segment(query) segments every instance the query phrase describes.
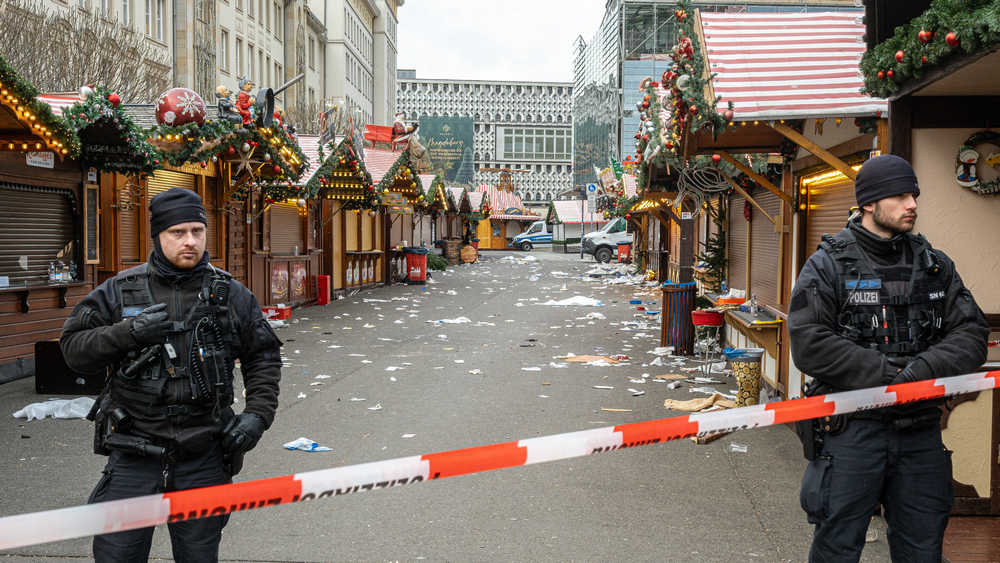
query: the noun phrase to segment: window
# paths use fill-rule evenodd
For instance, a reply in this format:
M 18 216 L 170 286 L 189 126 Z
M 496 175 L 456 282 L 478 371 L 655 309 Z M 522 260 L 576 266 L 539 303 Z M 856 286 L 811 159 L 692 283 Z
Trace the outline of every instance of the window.
M 260 82 L 264 80 L 264 76 L 266 71 L 266 67 L 264 65 L 264 59 L 263 50 L 259 49 L 257 54 L 258 58 L 258 66 L 259 72 L 257 78 L 256 85 L 261 86 Z
M 249 18 L 254 18 L 254 11 L 255 13 L 254 6 L 255 0 L 248 0 L 247 5 L 247 12 L 246 12 Z
M 274 84 L 272 80 L 271 67 L 271 60 L 270 56 L 266 56 L 266 63 L 264 67 L 262 67 L 262 71 L 262 75 L 266 74 L 266 84 L 270 86 Z M 263 69 L 267 69 L 265 73 Z
M 316 101 L 315 89 L 311 87 L 309 88 L 308 89 L 308 97 L 310 105 L 315 105 Z
M 274 18 L 275 16 L 274 35 L 275 37 L 280 40 L 282 36 L 283 27 L 282 10 L 281 6 L 277 2 L 274 5 Z
M 110 15 L 110 0 L 101 0 L 100 5 L 101 6 L 100 11 L 101 9 L 100 15 L 105 18 L 108 18 Z
M 155 26 L 155 39 L 162 41 L 164 37 L 164 23 L 163 18 L 165 5 L 165 0 L 152 0 L 156 3 Z
M 121 22 L 124 27 L 129 28 L 132 26 L 131 7 L 131 0 L 122 0 L 121 5 Z
M 234 58 L 234 69 L 239 77 L 245 76 L 242 61 L 243 41 L 239 38 L 235 39 Z
M 223 29 L 224 30 L 220 30 L 220 36 L 219 53 L 220 69 L 227 72 L 230 70 L 229 61 L 229 51 L 228 47 L 229 43 L 229 32 Z
M 246 77 L 251 80 L 253 80 L 255 75 L 255 52 L 254 45 L 248 42 L 248 53 L 247 72 Z
M 543 160 L 555 160 L 568 159 L 571 145 L 570 141 L 571 133 L 569 129 L 541 128 L 501 128 L 504 152 L 500 158 L 532 159 Z
M 275 69 L 276 85 L 280 85 L 284 83 L 284 77 L 282 73 L 282 66 L 275 61 L 274 69 Z
M 264 18 L 266 22 L 266 27 L 269 31 L 271 28 L 271 12 L 270 8 L 264 0 L 261 0 L 261 12 L 266 14 Z
M 236 10 L 242 12 L 243 10 L 243 0 L 236 0 L 236 2 L 235 6 Z
M 316 42 L 313 37 L 309 37 L 308 44 L 308 60 L 309 68 L 315 70 L 315 58 Z

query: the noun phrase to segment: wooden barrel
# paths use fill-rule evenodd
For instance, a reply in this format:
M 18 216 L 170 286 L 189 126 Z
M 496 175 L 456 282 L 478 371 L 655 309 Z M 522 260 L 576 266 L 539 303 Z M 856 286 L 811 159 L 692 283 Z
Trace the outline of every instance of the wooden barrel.
M 477 249 L 471 245 L 467 245 L 462 248 L 461 252 L 461 256 L 462 262 L 467 263 L 471 263 L 476 262 L 478 254 Z
M 460 253 L 461 241 L 458 239 L 448 239 L 444 241 L 443 255 L 449 265 L 457 265 L 460 261 Z

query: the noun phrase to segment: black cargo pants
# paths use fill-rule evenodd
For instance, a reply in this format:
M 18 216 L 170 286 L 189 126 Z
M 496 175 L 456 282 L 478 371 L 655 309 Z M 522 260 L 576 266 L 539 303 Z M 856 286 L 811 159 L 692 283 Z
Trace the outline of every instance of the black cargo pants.
M 137 456 L 116 451 L 111 453 L 101 479 L 90 496 L 88 504 L 206 486 L 231 483 L 232 479 L 224 467 L 222 450 L 217 447 L 196 458 L 166 464 L 158 458 Z M 222 528 L 228 523 L 229 515 L 183 521 L 168 524 L 174 558 L 178 563 L 191 562 L 217 562 Z M 148 561 L 154 528 L 150 527 L 95 536 L 92 544 L 96 563 Z M 167 483 L 164 487 L 164 473 L 167 469 Z
M 852 418 L 840 434 L 826 436 L 821 455 L 809 463 L 803 477 L 800 502 L 815 528 L 809 562 L 858 562 L 868 526 L 878 504 L 882 503 L 887 524 L 891 558 L 895 562 L 919 563 L 941 561 L 943 538 L 953 501 L 951 452 L 944 449 L 939 425 L 908 431 L 895 430 L 891 423 Z

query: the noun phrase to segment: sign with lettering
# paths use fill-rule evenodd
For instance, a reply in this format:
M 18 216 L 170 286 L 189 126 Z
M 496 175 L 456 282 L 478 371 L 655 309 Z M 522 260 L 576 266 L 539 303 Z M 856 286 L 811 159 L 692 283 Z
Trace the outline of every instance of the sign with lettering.
M 433 171 L 443 173 L 445 183 L 468 184 L 473 183 L 474 167 L 474 120 L 470 117 L 440 117 L 422 116 L 418 133 L 422 143 L 426 146 Z
M 54 167 L 55 154 L 49 150 L 44 152 L 26 152 L 26 165 L 36 167 L 53 169 Z

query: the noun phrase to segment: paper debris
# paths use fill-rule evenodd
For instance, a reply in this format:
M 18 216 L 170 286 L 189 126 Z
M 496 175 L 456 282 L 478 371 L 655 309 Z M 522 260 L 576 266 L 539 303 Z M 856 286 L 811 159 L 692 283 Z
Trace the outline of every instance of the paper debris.
M 570 355 L 572 356 L 557 357 L 565 362 L 576 363 L 587 363 L 601 361 L 611 364 L 619 362 L 615 358 L 608 356 L 586 355 Z
M 680 380 L 686 379 L 686 376 L 678 374 L 664 374 L 660 375 L 654 376 L 653 381 Z
M 416 436 L 416 434 L 409 433 L 401 435 L 403 436 L 400 437 L 406 439 L 412 438 Z
M 473 369 L 468 371 L 468 373 L 474 375 L 478 375 L 482 374 L 482 370 L 477 368 L 478 369 Z
M 574 297 L 558 301 L 552 300 L 542 303 L 543 305 L 560 306 L 601 306 L 603 305 L 601 301 L 589 297 L 579 296 L 574 296 Z
M 401 367 L 395 366 L 389 366 L 385 368 L 385 371 L 391 372 L 396 371 L 402 369 Z
M 367 410 L 373 411 L 377 411 L 382 410 L 382 406 L 380 402 L 375 405 L 371 407 L 368 407 Z
M 425 322 L 440 324 L 456 324 L 469 323 L 473 322 L 468 318 L 463 316 L 452 319 L 429 320 Z
M 597 385 L 593 385 L 592 388 L 596 389 L 611 390 L 615 388 L 613 386 Z
M 521 370 L 523 371 L 536 372 L 541 371 L 541 367 L 530 366 L 532 367 L 522 367 Z
M 366 401 L 366 398 L 352 397 L 350 399 L 351 402 L 357 402 Z
M 307 396 L 305 393 L 301 392 L 297 395 L 298 400 L 299 399 L 303 399 L 308 397 Z
M 567 368 L 568 364 L 564 363 L 550 362 L 549 366 L 553 368 Z
M 725 398 L 721 393 L 714 393 L 712 396 L 684 401 L 669 399 L 665 399 L 664 404 L 665 408 L 673 410 L 678 410 L 690 412 L 698 412 L 713 406 L 717 406 L 723 408 L 734 408 L 735 402 Z
M 748 453 L 748 445 L 735 443 L 730 443 L 728 449 L 729 452 Z
M 632 412 L 632 409 L 609 408 L 608 408 L 601 408 L 602 411 L 607 412 L 616 412 L 621 413 L 628 412 Z
M 294 450 L 310 452 L 324 452 L 331 451 L 331 448 L 318 445 L 318 443 L 310 439 L 303 437 L 301 437 L 291 442 L 286 443 L 282 446 L 286 449 L 296 451 Z
M 646 392 L 642 390 L 638 390 L 631 388 L 626 389 L 630 392 L 631 392 L 632 396 L 641 396 L 645 394 Z

